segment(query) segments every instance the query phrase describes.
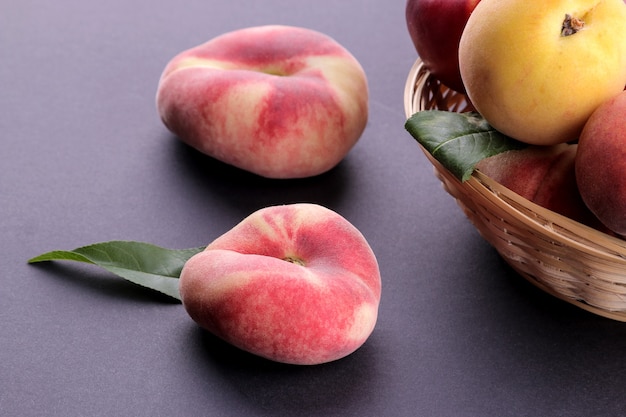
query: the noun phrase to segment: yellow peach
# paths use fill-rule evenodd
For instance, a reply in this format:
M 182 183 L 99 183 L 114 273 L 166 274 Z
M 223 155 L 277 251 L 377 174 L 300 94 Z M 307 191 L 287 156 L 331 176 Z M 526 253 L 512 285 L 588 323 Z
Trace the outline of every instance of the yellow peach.
M 590 114 L 603 102 L 619 93 L 626 83 L 626 5 L 623 0 L 536 0 L 482 0 L 469 18 L 461 39 L 459 49 L 460 70 L 467 94 L 479 113 L 496 129 L 518 140 L 532 144 L 549 145 L 570 141 L 577 138 Z

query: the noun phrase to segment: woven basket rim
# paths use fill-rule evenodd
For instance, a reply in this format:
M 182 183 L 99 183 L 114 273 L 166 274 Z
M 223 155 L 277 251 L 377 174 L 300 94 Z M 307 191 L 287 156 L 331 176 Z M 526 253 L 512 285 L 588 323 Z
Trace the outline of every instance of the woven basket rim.
M 581 256 L 583 266 L 576 272 L 595 284 L 594 270 L 584 271 L 586 260 L 593 260 L 593 265 L 606 263 L 608 271 L 615 273 L 614 285 L 621 291 L 616 295 L 609 289 L 605 295 L 621 300 L 624 292 L 623 302 L 616 308 L 598 307 L 582 297 L 565 295 L 527 274 L 521 273 L 534 284 L 552 295 L 599 315 L 621 321 L 626 321 L 626 240 L 612 236 L 537 205 L 506 188 L 478 170 L 474 171 L 469 180 L 462 184 L 440 164 L 420 145 L 423 151 L 433 165 L 438 176 L 444 183 L 460 189 L 472 199 L 474 195 L 486 196 L 516 222 L 523 225 L 526 233 L 534 235 L 563 249 L 568 255 L 571 251 L 575 257 Z M 404 96 L 405 115 L 408 118 L 425 107 L 424 89 L 427 81 L 431 76 L 419 57 L 412 66 L 405 85 Z M 455 195 L 458 202 L 467 197 Z M 485 237 L 497 249 L 499 248 L 487 237 Z M 589 282 L 580 282 L 583 287 Z

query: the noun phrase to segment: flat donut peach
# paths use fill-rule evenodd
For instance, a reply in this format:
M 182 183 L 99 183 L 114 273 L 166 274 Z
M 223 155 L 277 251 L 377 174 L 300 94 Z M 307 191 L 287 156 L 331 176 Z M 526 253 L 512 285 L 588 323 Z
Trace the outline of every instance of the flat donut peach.
M 381 276 L 374 253 L 361 233 L 350 223 L 336 212 L 315 204 L 298 203 L 264 208 L 253 213 L 187 261 L 181 273 L 179 285 L 182 302 L 190 317 L 202 327 L 235 346 L 254 354 L 278 362 L 303 365 L 319 364 L 340 359 L 357 350 L 369 337 L 375 326 L 381 294 Z
M 160 78 L 156 99 L 158 112 L 165 126 L 183 141 L 199 151 L 223 162 L 268 178 L 298 178 L 314 176 L 330 170 L 344 158 L 361 136 L 368 120 L 368 86 L 364 70 L 354 56 L 332 38 L 313 30 L 287 26 L 262 26 L 238 30 L 221 35 L 203 44 L 180 53 L 167 64 Z

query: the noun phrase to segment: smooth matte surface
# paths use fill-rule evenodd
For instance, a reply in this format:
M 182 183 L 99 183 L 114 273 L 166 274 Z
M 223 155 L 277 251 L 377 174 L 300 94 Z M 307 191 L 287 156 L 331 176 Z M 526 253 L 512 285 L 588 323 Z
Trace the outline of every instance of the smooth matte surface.
M 0 415 L 17 416 L 614 416 L 626 413 L 626 324 L 599 318 L 542 293 L 516 275 L 481 238 L 450 197 L 441 188 L 424 156 L 404 128 L 403 87 L 416 56 L 404 24 L 404 0 L 299 1 L 267 0 L 263 2 L 110 0 L 105 2 L 74 0 L 25 0 L 0 6 L 0 131 L 2 135 L 0 174 L 0 321 Z M 25 260 L 43 252 L 114 239 L 139 240 L 177 249 L 204 245 L 259 207 L 298 201 L 316 202 L 338 211 L 362 231 L 378 257 L 383 279 L 383 293 L 378 325 L 365 346 L 343 360 L 316 367 L 285 366 L 258 359 L 224 344 L 198 328 L 179 305 L 92 267 L 66 263 L 31 266 Z M 358 58 L 368 74 L 371 93 L 369 124 L 359 143 L 336 169 L 320 177 L 295 181 L 268 181 L 220 164 L 187 148 L 168 132 L 157 117 L 154 100 L 158 78 L 167 61 L 177 53 L 227 31 L 249 26 L 276 23 L 312 28 L 333 36 Z

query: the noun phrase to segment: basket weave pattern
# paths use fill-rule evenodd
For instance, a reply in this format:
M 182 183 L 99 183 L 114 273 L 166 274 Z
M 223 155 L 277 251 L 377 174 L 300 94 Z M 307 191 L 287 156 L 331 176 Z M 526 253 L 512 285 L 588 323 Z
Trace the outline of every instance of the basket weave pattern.
M 478 231 L 498 252 L 509 265 L 529 281 L 550 294 L 596 314 L 616 320 L 626 321 L 626 241 L 610 236 L 536 205 L 504 187 L 478 171 L 474 172 L 469 180 L 462 183 L 441 165 L 429 152 L 421 148 L 433 166 L 435 174 L 441 181 L 445 190 L 452 196 Z M 405 86 L 404 103 L 407 118 L 418 111 L 435 109 L 459 112 L 474 110 L 463 95 L 449 89 L 431 76 L 418 58 L 410 72 Z

